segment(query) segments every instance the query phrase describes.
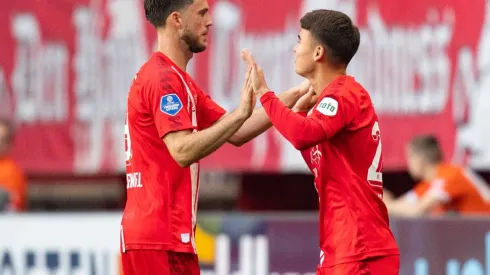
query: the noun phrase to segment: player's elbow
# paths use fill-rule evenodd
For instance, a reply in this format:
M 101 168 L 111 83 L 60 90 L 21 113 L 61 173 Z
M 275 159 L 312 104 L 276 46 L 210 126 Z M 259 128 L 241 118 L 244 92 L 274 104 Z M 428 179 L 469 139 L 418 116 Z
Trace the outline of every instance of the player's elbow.
M 234 134 L 234 135 L 229 138 L 227 142 L 231 144 L 236 147 L 240 147 L 249 141 L 250 141 L 251 138 L 248 138 L 244 135 L 237 133 Z
M 183 157 L 177 158 L 174 157 L 174 159 L 178 165 L 182 168 L 185 168 L 190 167 L 190 166 L 193 162 Z
M 178 151 L 173 154 L 171 153 L 172 156 L 178 165 L 183 168 L 187 168 L 188 167 L 194 162 L 190 155 L 182 151 Z
M 198 153 L 193 150 L 187 137 L 191 132 L 189 131 L 179 131 L 177 132 L 172 132 L 163 137 L 163 140 L 166 145 L 169 152 L 171 156 L 178 165 L 183 168 L 189 167 L 193 163 L 198 160 Z
M 231 137 L 228 141 L 228 143 L 229 143 L 236 147 L 240 147 L 246 143 L 247 141 L 248 140 L 241 139 L 237 137 L 233 137 L 235 136 Z
M 184 168 L 188 167 L 194 162 L 190 154 L 185 151 L 185 147 L 182 145 L 176 145 L 169 148 L 169 152 L 172 157 L 175 161 L 180 167 Z
M 236 147 L 240 147 L 246 143 L 247 142 L 243 142 L 231 141 L 231 140 L 227 142 L 229 143 Z

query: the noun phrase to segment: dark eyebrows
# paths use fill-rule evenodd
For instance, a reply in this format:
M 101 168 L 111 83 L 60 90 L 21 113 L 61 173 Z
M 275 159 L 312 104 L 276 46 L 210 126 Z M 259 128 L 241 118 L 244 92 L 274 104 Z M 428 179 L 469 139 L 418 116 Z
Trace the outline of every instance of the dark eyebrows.
M 209 8 L 205 8 L 201 10 L 200 9 L 199 14 L 203 15 L 207 13 L 209 10 Z

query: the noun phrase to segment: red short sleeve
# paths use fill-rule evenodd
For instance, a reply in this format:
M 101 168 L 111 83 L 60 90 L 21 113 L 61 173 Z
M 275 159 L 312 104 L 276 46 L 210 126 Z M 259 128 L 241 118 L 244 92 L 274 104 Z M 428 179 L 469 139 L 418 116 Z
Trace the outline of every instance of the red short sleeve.
M 328 138 L 335 136 L 340 131 L 352 122 L 359 108 L 354 101 L 345 96 L 335 94 L 333 95 L 329 95 L 324 97 L 317 103 L 309 117 L 317 121 L 323 128 Z
M 159 74 L 160 78 L 154 83 L 149 96 L 149 105 L 153 114 L 155 123 L 159 136 L 163 138 L 167 133 L 180 130 L 193 129 L 191 117 L 188 111 L 188 99 L 186 91 L 178 75 L 170 69 L 165 69 Z
M 209 97 L 210 96 L 202 92 L 200 94 L 200 100 L 198 104 L 198 113 L 197 117 L 199 129 L 205 129 L 210 127 L 226 113 L 226 111 Z

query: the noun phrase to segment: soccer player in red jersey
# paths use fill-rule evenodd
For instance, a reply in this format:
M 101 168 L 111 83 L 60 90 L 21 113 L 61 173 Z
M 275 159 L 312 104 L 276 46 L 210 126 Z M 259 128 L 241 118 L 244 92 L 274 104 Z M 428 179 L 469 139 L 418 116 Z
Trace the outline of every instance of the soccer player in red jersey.
M 194 240 L 199 182 L 199 160 L 213 152 L 226 142 L 239 146 L 265 131 L 272 125 L 263 108 L 253 110 L 255 98 L 247 77 L 242 91 L 239 108 L 228 114 L 200 89 L 184 69 L 194 53 L 205 51 L 207 44 L 207 34 L 212 24 L 207 0 L 144 0 L 145 17 L 155 26 L 158 36 L 158 49 L 140 69 L 132 83 L 129 94 L 125 130 L 126 152 L 127 200 L 122 220 L 120 232 L 123 270 L 125 275 L 194 275 L 200 273 Z M 302 94 L 308 91 L 308 81 L 290 89 L 280 96 L 286 105 L 292 107 Z
M 326 10 L 316 10 L 306 14 L 301 20 L 301 29 L 298 43 L 295 49 L 295 69 L 298 74 L 308 79 L 312 86 L 312 91 L 299 100 L 291 111 L 267 87 L 262 71 L 255 62 L 250 52 L 245 51 L 241 54 L 252 68 L 251 77 L 254 91 L 260 100 L 275 128 L 300 151 L 315 178 L 314 183 L 319 195 L 320 203 L 320 262 L 316 274 L 358 274 L 397 275 L 399 270 L 399 251 L 389 226 L 388 213 L 382 199 L 382 149 L 378 119 L 368 92 L 352 77 L 346 74 L 346 67 L 357 51 L 360 43 L 360 33 L 348 16 L 338 11 Z

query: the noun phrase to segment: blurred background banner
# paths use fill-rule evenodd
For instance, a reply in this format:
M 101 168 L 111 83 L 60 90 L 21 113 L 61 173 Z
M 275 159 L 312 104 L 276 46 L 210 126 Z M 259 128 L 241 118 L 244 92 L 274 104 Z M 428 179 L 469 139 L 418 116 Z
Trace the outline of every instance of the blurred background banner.
M 307 11 L 317 8 L 338 9 L 350 15 L 361 28 L 361 48 L 348 69 L 371 94 L 380 119 L 385 170 L 405 169 L 404 146 L 414 135 L 432 133 L 440 139 L 446 159 L 467 164 L 477 169 L 490 170 L 490 128 L 487 123 L 490 109 L 484 107 L 490 100 L 490 8 L 487 0 L 414 0 L 410 2 L 385 0 L 299 0 L 277 1 L 248 0 L 210 1 L 211 11 L 214 19 L 209 50 L 196 56 L 189 69 L 202 88 L 227 110 L 232 110 L 237 104 L 245 68 L 239 57 L 239 50 L 246 47 L 253 52 L 264 69 L 270 87 L 278 92 L 298 83 L 300 79 L 293 71 L 293 49 L 299 29 L 299 18 Z M 133 76 L 155 47 L 154 29 L 145 21 L 140 0 L 24 0 L 3 2 L 0 12 L 0 38 L 0 113 L 10 117 L 20 125 L 13 153 L 21 166 L 31 173 L 75 174 L 118 173 L 124 170 L 124 121 L 128 89 Z M 306 171 L 302 158 L 275 130 L 272 130 L 240 148 L 225 146 L 202 162 L 206 170 L 291 172 Z
M 96 275 L 119 275 L 121 271 L 119 259 L 119 241 L 118 237 L 120 213 L 46 214 L 10 216 L 0 214 L 0 274 L 73 274 Z M 317 228 L 318 224 L 316 215 L 302 214 L 270 215 L 215 214 L 200 215 L 200 222 L 197 233 L 199 239 L 198 250 L 203 275 L 228 275 L 232 274 L 249 275 L 284 274 L 311 275 L 318 262 L 319 253 Z M 441 219 L 392 219 L 391 224 L 401 252 L 401 268 L 400 275 L 486 275 L 490 274 L 490 223 L 489 219 L 458 218 L 443 218 Z M 16 232 L 13 236 L 4 232 Z

